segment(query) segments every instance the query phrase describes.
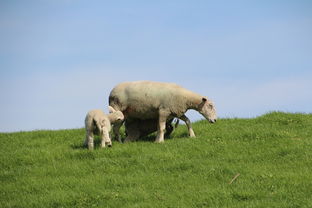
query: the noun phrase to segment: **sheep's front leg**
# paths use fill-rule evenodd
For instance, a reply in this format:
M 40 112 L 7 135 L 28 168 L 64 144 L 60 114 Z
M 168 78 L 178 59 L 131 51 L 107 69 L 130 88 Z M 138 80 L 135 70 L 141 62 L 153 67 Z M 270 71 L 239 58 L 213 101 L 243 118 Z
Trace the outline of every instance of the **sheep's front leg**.
M 164 142 L 164 136 L 166 125 L 166 121 L 167 119 L 169 114 L 165 110 L 161 110 L 160 109 L 159 114 L 158 130 L 157 135 L 155 141 L 156 143 L 160 143 Z
M 124 122 L 116 122 L 113 126 L 113 131 L 115 139 L 116 140 L 121 143 L 122 143 L 120 135 L 120 129 L 123 123 Z
M 189 119 L 189 118 L 184 115 L 179 118 L 184 121 L 186 123 L 188 130 L 190 138 L 191 137 L 196 137 L 191 125 L 191 123 Z
M 108 130 L 104 128 L 102 132 L 102 134 L 101 147 L 104 148 L 107 143 L 109 147 L 111 147 L 112 145 L 112 144 L 109 134 Z
M 89 150 L 93 150 L 94 148 L 94 135 L 92 131 L 87 131 L 86 135 L 86 139 L 85 140 L 84 145 L 88 147 Z

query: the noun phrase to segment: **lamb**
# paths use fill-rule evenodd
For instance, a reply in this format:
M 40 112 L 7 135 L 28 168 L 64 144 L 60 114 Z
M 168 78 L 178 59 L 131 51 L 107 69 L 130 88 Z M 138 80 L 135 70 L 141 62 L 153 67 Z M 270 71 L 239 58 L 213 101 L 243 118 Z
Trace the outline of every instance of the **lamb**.
M 153 132 L 157 131 L 157 120 L 155 119 L 148 119 L 144 120 L 138 119 L 130 119 L 125 122 L 125 124 L 127 139 L 125 142 L 129 141 L 133 141 L 139 138 L 145 137 L 146 136 Z M 176 120 L 176 123 L 174 127 L 172 124 L 173 118 L 166 122 L 166 132 L 164 136 L 167 137 L 170 135 L 177 126 L 179 122 L 179 119 Z
M 127 138 L 125 142 L 129 141 L 133 141 L 139 138 L 144 137 L 156 131 L 157 131 L 157 119 L 148 119 L 144 120 L 136 119 L 126 120 L 125 124 L 127 136 Z M 166 124 L 164 137 L 166 138 L 170 136 L 170 135 L 173 131 L 177 127 L 179 123 L 179 119 L 177 118 L 174 127 L 171 122 L 175 119 L 173 118 L 165 122 L 167 123 Z M 184 115 L 182 117 L 188 128 L 189 136 L 192 137 L 196 137 L 194 132 L 192 128 L 190 120 Z
M 164 136 L 166 124 L 167 121 L 175 117 L 185 120 L 186 123 L 189 123 L 189 131 L 191 131 L 189 119 L 184 115 L 187 110 L 194 109 L 204 116 L 208 121 L 212 123 L 216 122 L 217 117 L 214 103 L 206 97 L 200 95 L 175 84 L 149 81 L 136 81 L 134 82 L 125 82 L 117 85 L 112 90 L 109 97 L 109 105 L 115 109 L 123 112 L 126 121 L 131 121 L 131 119 L 139 119 L 143 120 L 150 119 L 155 119 L 157 122 L 157 134 L 155 142 L 160 143 L 164 142 Z M 115 125 L 113 130 L 116 137 L 119 139 L 119 129 L 122 125 Z M 127 141 L 131 138 L 127 137 L 125 141 Z
M 113 146 L 110 138 L 109 133 L 111 129 L 111 124 L 117 123 L 122 121 L 124 120 L 124 116 L 122 112 L 121 111 L 117 111 L 110 106 L 109 107 L 109 114 L 107 115 L 106 116 L 102 110 L 92 110 L 88 112 L 85 119 L 86 137 L 84 144 L 86 146 L 91 150 L 94 149 L 94 135 L 98 135 L 101 136 L 101 148 L 105 147 L 106 143 L 109 147 Z

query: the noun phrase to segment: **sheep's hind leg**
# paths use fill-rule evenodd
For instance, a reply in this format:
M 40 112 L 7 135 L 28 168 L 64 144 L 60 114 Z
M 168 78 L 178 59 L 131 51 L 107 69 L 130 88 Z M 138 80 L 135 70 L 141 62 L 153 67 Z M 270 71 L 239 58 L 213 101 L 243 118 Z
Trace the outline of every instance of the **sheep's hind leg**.
M 196 137 L 191 125 L 191 123 L 189 119 L 190 118 L 188 118 L 184 115 L 179 118 L 184 121 L 186 123 L 188 130 L 190 138 L 191 137 Z

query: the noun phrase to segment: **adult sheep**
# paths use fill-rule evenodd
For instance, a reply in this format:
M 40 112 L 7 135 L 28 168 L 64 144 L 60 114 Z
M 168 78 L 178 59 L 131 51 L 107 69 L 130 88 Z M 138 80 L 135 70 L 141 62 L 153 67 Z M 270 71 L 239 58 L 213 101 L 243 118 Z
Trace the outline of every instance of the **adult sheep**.
M 146 119 L 157 119 L 158 125 L 157 135 L 155 141 L 156 142 L 160 143 L 164 141 L 164 136 L 166 124 L 166 121 L 175 117 L 182 119 L 186 111 L 190 109 L 194 109 L 204 116 L 209 122 L 214 123 L 217 117 L 214 105 L 212 101 L 208 100 L 208 98 L 200 95 L 175 84 L 149 81 L 137 81 L 133 82 L 127 82 L 121 83 L 114 87 L 111 92 L 109 98 L 109 105 L 113 107 L 116 110 L 122 111 L 126 120 L 137 119 L 145 120 Z M 118 140 L 119 138 L 119 129 L 121 125 L 115 125 L 113 130 Z

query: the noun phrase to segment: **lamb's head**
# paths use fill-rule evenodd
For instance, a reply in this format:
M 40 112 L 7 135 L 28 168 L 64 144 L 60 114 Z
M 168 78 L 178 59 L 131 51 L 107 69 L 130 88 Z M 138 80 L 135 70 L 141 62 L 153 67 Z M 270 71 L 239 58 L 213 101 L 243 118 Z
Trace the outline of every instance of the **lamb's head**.
M 215 123 L 217 120 L 217 116 L 215 107 L 213 102 L 204 97 L 203 97 L 198 109 L 199 113 L 203 115 L 210 123 Z
M 113 107 L 109 106 L 109 119 L 111 123 L 122 122 L 124 120 L 124 116 L 122 112 L 120 111 L 116 111 Z
M 113 114 L 115 118 L 115 123 L 116 121 L 119 122 L 124 120 L 124 116 L 122 112 L 121 111 L 117 111 L 113 113 Z

